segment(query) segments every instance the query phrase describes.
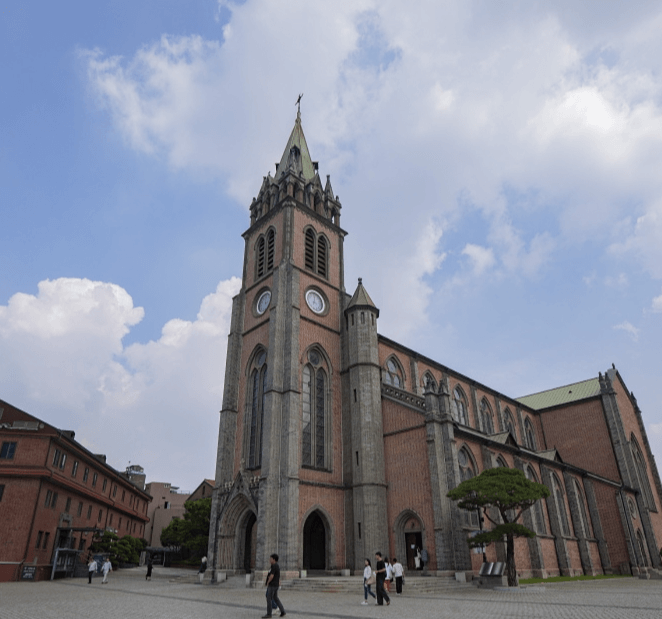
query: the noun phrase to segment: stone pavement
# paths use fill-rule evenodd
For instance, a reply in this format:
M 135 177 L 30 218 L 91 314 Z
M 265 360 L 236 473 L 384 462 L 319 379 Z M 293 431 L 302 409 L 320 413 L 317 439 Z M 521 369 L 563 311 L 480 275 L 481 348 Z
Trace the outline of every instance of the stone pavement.
M 416 619 L 462 617 L 474 619 L 517 618 L 572 619 L 660 619 L 662 615 L 662 581 L 630 579 L 550 584 L 543 587 L 530 586 L 519 592 L 477 590 L 469 584 L 441 594 L 393 597 L 390 607 L 362 606 L 362 589 L 355 594 L 309 593 L 283 590 L 281 598 L 289 617 L 365 619 L 380 618 Z M 0 583 L 0 619 L 160 619 L 256 619 L 266 613 L 265 592 L 263 588 L 251 589 L 237 587 L 239 580 L 221 585 L 195 585 L 181 575 L 191 573 L 180 570 L 155 567 L 152 582 L 145 582 L 144 568 L 112 572 L 107 586 L 97 577 L 90 586 L 85 579 L 70 579 L 51 582 Z

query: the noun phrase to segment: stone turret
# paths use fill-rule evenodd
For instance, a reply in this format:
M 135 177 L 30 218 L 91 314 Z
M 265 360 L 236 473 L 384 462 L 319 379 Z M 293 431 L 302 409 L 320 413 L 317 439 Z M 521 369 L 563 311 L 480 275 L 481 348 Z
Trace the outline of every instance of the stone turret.
M 345 309 L 346 345 L 346 369 L 344 423 L 350 436 L 346 436 L 352 452 L 347 454 L 345 474 L 351 488 L 351 507 L 353 518 L 347 520 L 346 533 L 349 539 L 353 539 L 353 569 L 363 569 L 363 558 L 373 556 L 376 551 L 388 553 L 383 431 L 381 404 L 381 373 L 378 352 L 377 320 L 379 313 L 359 278 L 357 289 Z

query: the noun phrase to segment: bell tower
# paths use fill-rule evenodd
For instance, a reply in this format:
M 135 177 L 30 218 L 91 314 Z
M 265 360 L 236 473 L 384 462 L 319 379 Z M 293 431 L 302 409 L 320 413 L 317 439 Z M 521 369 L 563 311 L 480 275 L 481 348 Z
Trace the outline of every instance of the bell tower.
M 332 189 L 329 175 L 323 185 L 305 139 L 299 113 L 274 175 L 264 176 L 259 192 L 250 205 L 250 226 L 244 233 L 245 246 L 241 290 L 234 299 L 227 355 L 223 401 L 220 419 L 215 489 L 213 494 L 208 557 L 213 579 L 218 570 L 266 570 L 271 553 L 278 552 L 282 570 L 332 569 L 345 560 L 341 545 L 342 517 L 341 330 L 345 298 L 343 260 L 344 231 L 340 227 L 341 204 Z

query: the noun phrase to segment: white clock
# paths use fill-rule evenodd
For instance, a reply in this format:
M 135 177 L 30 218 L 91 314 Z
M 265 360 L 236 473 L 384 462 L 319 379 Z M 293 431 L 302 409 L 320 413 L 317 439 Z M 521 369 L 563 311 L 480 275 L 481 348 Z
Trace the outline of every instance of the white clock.
M 271 292 L 268 290 L 261 294 L 257 302 L 256 309 L 258 314 L 262 315 L 270 305 L 271 297 Z
M 325 308 L 325 302 L 321 294 L 314 290 L 308 290 L 305 296 L 307 304 L 312 311 L 318 314 L 323 313 Z

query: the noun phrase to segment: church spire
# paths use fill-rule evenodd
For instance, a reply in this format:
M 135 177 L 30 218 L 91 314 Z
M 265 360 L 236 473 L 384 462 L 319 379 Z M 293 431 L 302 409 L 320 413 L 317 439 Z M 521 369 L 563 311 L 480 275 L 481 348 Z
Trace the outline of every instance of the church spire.
M 296 174 L 303 177 L 306 182 L 311 181 L 315 178 L 317 169 L 317 163 L 312 161 L 302 128 L 300 111 L 297 111 L 297 115 L 294 126 L 284 151 L 280 162 L 277 166 L 276 174 L 274 180 L 278 181 L 282 175 L 291 170 Z

